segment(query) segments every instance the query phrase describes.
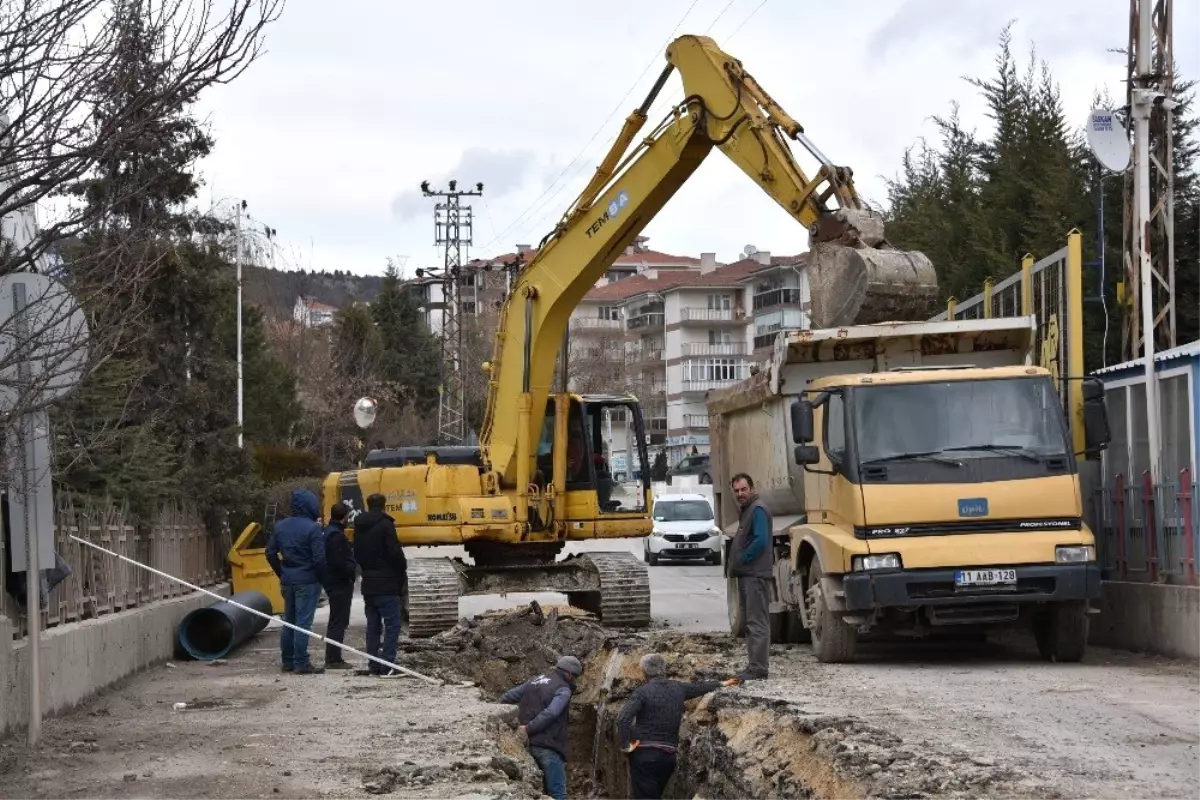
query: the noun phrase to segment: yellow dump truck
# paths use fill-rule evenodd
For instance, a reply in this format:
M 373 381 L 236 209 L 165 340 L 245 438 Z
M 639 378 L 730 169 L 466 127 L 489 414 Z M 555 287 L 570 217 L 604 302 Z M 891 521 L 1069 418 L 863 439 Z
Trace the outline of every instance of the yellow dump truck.
M 772 634 L 776 641 L 810 641 L 821 662 L 852 661 L 861 634 L 926 636 L 953 631 L 982 635 L 995 626 L 1029 625 L 1043 658 L 1077 662 L 1085 653 L 1091 600 L 1099 595 L 1100 576 L 1092 533 L 1083 522 L 1078 457 L 1104 449 L 1109 437 L 1102 392 L 1096 380 L 1061 381 L 1034 363 L 1036 330 L 1033 316 L 949 322 L 889 323 L 780 334 L 771 357 L 750 379 L 708 395 L 716 514 L 727 535 L 737 529 L 739 510 L 729 487 L 732 475 L 748 473 L 775 520 Z M 729 619 L 733 633 L 742 634 L 741 607 L 735 581 L 729 581 Z

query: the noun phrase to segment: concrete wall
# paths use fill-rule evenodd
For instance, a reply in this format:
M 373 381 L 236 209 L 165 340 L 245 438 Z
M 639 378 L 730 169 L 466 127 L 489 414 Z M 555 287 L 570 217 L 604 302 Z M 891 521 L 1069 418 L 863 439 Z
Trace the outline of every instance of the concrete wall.
M 1102 613 L 1092 618 L 1090 624 L 1090 643 L 1179 658 L 1200 658 L 1200 587 L 1127 582 L 1107 581 L 1102 584 L 1102 594 L 1099 604 Z
M 43 632 L 40 651 L 42 712 L 46 716 L 69 709 L 108 686 L 157 662 L 170 658 L 175 651 L 177 625 L 188 612 L 215 602 L 211 597 L 199 592 L 115 614 L 53 628 Z M 0 737 L 28 724 L 29 653 L 27 640 L 14 641 L 11 621 L 0 615 Z M 229 596 L 229 586 L 223 585 L 209 590 L 223 596 Z

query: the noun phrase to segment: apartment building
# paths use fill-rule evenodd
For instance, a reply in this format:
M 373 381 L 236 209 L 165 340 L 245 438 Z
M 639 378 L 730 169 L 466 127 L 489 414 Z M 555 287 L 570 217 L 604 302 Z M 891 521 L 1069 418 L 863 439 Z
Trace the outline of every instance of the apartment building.
M 671 464 L 693 452 L 708 452 L 709 440 L 705 393 L 749 377 L 751 365 L 768 357 L 778 331 L 808 328 L 808 290 L 801 256 L 774 256 L 762 250 L 732 264 L 719 265 L 713 253 L 702 254 L 698 267 L 671 271 L 647 270 L 636 276 L 591 290 L 573 317 L 572 375 L 578 391 L 631 391 L 642 401 L 646 433 L 652 453 L 662 448 Z M 621 424 L 613 423 L 613 454 L 623 448 L 626 434 Z M 618 362 L 617 341 L 623 345 L 623 373 Z

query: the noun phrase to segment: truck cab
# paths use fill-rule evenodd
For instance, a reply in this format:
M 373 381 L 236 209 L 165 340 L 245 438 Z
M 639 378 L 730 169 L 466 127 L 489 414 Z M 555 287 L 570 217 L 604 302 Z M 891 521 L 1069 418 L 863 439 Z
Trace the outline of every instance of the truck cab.
M 1100 578 L 1093 535 L 1083 521 L 1078 457 L 1103 448 L 1108 436 L 1102 394 L 1082 381 L 1084 445 L 1080 450 L 1065 417 L 1061 389 L 1050 372 L 1024 358 L 1015 364 L 973 365 L 988 357 L 960 352 L 960 358 L 838 373 L 827 364 L 786 402 L 790 450 L 788 478 L 804 509 L 775 531 L 775 638 L 810 638 L 820 661 L 852 661 L 860 634 L 884 633 L 920 636 L 952 631 L 982 632 L 995 626 L 1029 625 L 1042 655 L 1052 661 L 1078 661 L 1085 653 L 1090 601 L 1099 596 Z M 726 432 L 739 426 L 737 415 L 753 413 L 748 406 L 738 413 L 725 409 L 717 446 L 727 467 L 739 445 Z M 760 495 L 769 508 L 780 507 L 780 465 L 765 469 L 757 462 L 767 484 Z M 779 453 L 779 446 L 756 450 Z

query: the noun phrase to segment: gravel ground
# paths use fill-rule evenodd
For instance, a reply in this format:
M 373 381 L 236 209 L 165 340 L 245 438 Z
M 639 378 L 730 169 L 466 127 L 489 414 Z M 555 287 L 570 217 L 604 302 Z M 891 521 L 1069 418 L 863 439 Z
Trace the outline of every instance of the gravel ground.
M 278 670 L 277 633 L 263 633 L 219 665 L 180 661 L 172 667 L 160 665 L 133 677 L 68 714 L 46 721 L 40 751 L 31 755 L 19 739 L 0 744 L 0 797 L 189 797 L 194 798 L 369 797 L 364 786 L 386 767 L 408 775 L 424 767 L 431 777 L 396 783 L 391 797 L 498 797 L 519 789 L 491 762 L 500 752 L 482 723 L 496 709 L 480 700 L 477 688 L 464 687 L 437 688 L 413 679 L 374 679 L 340 671 L 313 676 L 282 675 Z M 352 629 L 348 643 L 361 649 L 363 632 Z M 175 702 L 188 702 L 188 710 L 173 710 Z
M 820 665 L 807 646 L 773 647 L 770 679 L 711 695 L 691 711 L 688 758 L 711 769 L 696 785 L 702 796 L 785 796 L 815 778 L 821 794 L 897 797 L 1196 797 L 1200 779 L 1200 674 L 1196 664 L 1093 648 L 1082 665 L 1043 663 L 1023 637 L 986 644 L 954 643 L 864 646 L 860 664 Z M 160 665 L 131 678 L 70 713 L 47 720 L 40 752 L 30 754 L 18 738 L 0 743 L 0 797 L 361 797 L 384 792 L 393 797 L 533 797 L 531 763 L 504 734 L 494 706 L 475 687 L 432 687 L 412 679 L 378 680 L 337 672 L 314 677 L 279 674 L 276 633 L 270 630 L 243 647 L 225 663 Z M 638 650 L 666 651 L 681 678 L 710 671 L 727 674 L 743 665 L 743 644 L 727 635 L 656 630 L 632 636 L 605 631 L 581 619 L 555 621 L 547 606 L 545 622 L 524 622 L 502 614 L 431 641 L 411 643 L 402 661 L 450 678 L 460 674 L 489 686 L 488 697 L 547 665 L 559 649 L 593 653 L 572 719 L 581 723 L 613 645 L 630 651 L 607 716 L 627 689 Z M 573 767 L 586 773 L 590 738 L 580 730 Z M 349 644 L 362 647 L 362 628 L 351 628 Z M 614 753 L 600 753 L 611 766 Z
M 1026 775 L 1030 781 L 1064 797 L 1196 797 L 1200 787 L 1200 679 L 1197 664 L 1093 648 L 1084 663 L 1071 665 L 1044 663 L 1022 638 L 994 644 L 879 645 L 866 649 L 864 663 L 827 666 L 816 661 L 807 645 L 777 648 L 771 664 L 772 678 L 746 690 L 756 696 L 788 701 L 811 714 L 851 715 L 900 738 L 905 744 Z

